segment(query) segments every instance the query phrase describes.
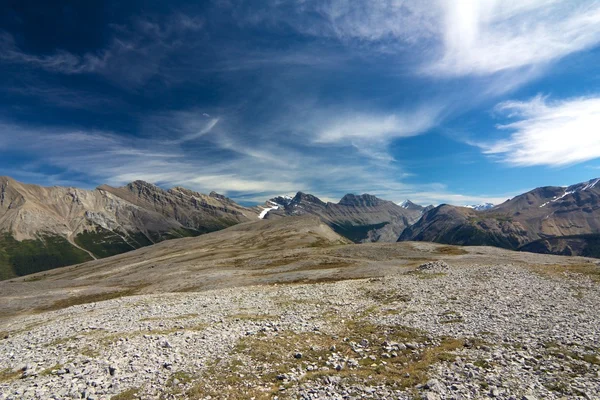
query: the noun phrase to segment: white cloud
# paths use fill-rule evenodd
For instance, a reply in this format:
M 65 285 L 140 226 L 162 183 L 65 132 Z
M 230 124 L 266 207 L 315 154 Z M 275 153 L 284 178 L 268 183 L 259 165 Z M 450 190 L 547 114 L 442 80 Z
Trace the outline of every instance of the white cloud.
M 272 0 L 270 10 L 256 10 L 249 19 L 255 23 L 272 20 L 284 21 L 303 34 L 337 39 L 352 46 L 370 45 L 372 50 L 378 50 L 390 54 L 400 54 L 398 68 L 409 64 L 412 68 L 433 76 L 457 77 L 464 76 L 485 76 L 504 71 L 514 71 L 522 68 L 539 67 L 573 53 L 592 48 L 600 43 L 600 2 L 593 0 L 442 0 L 420 1 L 385 0 L 332 0 L 327 2 L 308 0 L 296 2 L 290 11 L 290 3 Z
M 220 140 L 227 135 L 208 135 L 199 138 L 200 147 L 191 152 L 185 152 L 189 144 L 173 140 L 167 142 L 159 138 L 119 136 L 109 132 L 71 130 L 67 128 L 49 128 L 41 129 L 0 122 L 0 142 L 5 148 L 0 147 L 0 151 L 10 151 L 12 155 L 23 154 L 36 160 L 35 165 L 22 167 L 10 173 L 27 180 L 35 173 L 35 180 L 57 183 L 74 182 L 73 177 L 88 182 L 105 183 L 116 186 L 140 179 L 167 187 L 180 186 L 207 193 L 213 190 L 249 201 L 260 203 L 273 196 L 283 194 L 293 194 L 297 191 L 312 193 L 326 200 L 336 201 L 346 193 L 372 193 L 382 198 L 397 202 L 408 198 L 423 204 L 447 202 L 457 204 L 492 201 L 494 197 L 464 196 L 451 193 L 443 185 L 429 184 L 406 184 L 401 181 L 404 174 L 398 167 L 371 162 L 358 152 L 346 151 L 337 153 L 332 158 L 332 147 L 328 145 L 305 153 L 283 142 L 265 142 L 250 140 L 243 144 L 232 139 Z M 192 118 L 193 113 L 176 113 L 173 118 Z M 236 156 L 222 157 L 222 151 L 234 151 Z M 54 172 L 52 176 L 43 175 L 49 165 Z M 186 136 L 185 130 L 177 130 L 177 135 Z M 4 173 L 9 173 L 11 167 L 5 166 Z M 186 126 L 186 121 L 180 121 L 178 126 Z
M 197 139 L 211 132 L 212 130 L 219 121 L 219 118 L 212 118 L 203 126 L 182 137 L 178 141 L 181 143 Z
M 88 73 L 96 70 L 104 65 L 107 54 L 105 53 L 99 55 L 87 54 L 83 56 L 78 56 L 62 50 L 60 50 L 50 55 L 39 56 L 26 53 L 20 50 L 15 43 L 13 36 L 6 32 L 0 32 L 0 60 L 13 63 L 34 65 L 49 71 L 70 74 Z
M 353 113 L 349 112 L 342 115 L 335 113 L 335 117 L 330 121 L 324 123 L 325 126 L 317 133 L 316 141 L 322 143 L 327 143 L 338 142 L 346 140 L 378 141 L 396 138 L 414 136 L 425 132 L 434 126 L 438 117 L 439 111 L 431 109 L 423 109 L 412 112 L 379 115 L 375 114 Z
M 394 160 L 388 149 L 390 142 L 394 140 L 425 134 L 442 120 L 442 115 L 445 111 L 444 107 L 424 106 L 408 111 L 403 111 L 383 113 L 359 111 L 353 112 L 351 108 L 329 108 L 322 110 L 314 110 L 303 118 L 295 118 L 286 124 L 306 132 L 312 137 L 312 143 L 321 146 L 352 146 L 360 155 L 376 161 L 386 163 Z M 360 108 L 359 104 L 355 105 L 354 109 Z
M 438 15 L 439 9 L 419 1 L 378 0 L 374 1 L 335 0 L 324 2 L 320 1 L 312 2 L 302 2 L 305 10 L 315 12 L 329 23 L 319 30 L 315 25 L 304 27 L 309 32 L 327 34 L 343 39 L 356 39 L 370 41 L 379 41 L 393 39 L 408 43 L 413 43 L 424 38 L 429 38 L 436 29 L 435 20 Z
M 440 58 L 424 68 L 425 72 L 435 75 L 456 76 L 493 74 L 498 72 L 545 64 L 573 53 L 596 46 L 600 41 L 600 3 L 596 1 L 574 1 L 562 2 L 555 0 L 445 0 L 440 2 L 444 14 L 443 52 Z
M 560 166 L 579 163 L 600 157 L 600 97 L 577 98 L 551 102 L 545 97 L 538 96 L 528 101 L 510 101 L 499 104 L 497 110 L 519 120 L 497 127 L 502 130 L 512 131 L 509 138 L 486 144 L 479 144 L 486 154 L 498 156 L 502 161 L 517 166 L 530 166 L 537 165 Z

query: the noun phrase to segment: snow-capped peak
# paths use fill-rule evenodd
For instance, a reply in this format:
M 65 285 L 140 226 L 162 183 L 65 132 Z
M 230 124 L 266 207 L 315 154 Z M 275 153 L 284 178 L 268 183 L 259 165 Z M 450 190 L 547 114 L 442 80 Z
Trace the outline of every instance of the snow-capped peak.
M 488 210 L 494 207 L 494 204 L 490 203 L 481 203 L 483 204 L 473 205 L 467 205 L 464 207 L 469 208 L 470 208 L 476 211 L 483 211 Z
M 406 209 L 410 207 L 410 206 L 415 204 L 410 201 L 411 200 L 406 200 L 400 203 L 399 202 L 399 206 Z
M 264 219 L 269 211 L 273 210 L 277 210 L 281 208 L 284 208 L 290 204 L 293 199 L 293 197 L 286 195 L 279 196 L 269 199 L 265 204 L 265 206 L 261 206 L 262 210 L 259 216 L 260 219 Z

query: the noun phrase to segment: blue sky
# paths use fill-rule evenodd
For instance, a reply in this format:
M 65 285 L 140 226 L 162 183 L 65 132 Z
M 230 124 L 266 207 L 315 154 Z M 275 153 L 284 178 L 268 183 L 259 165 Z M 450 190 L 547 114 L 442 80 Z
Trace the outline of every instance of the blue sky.
M 305 191 L 334 202 L 346 193 L 369 193 L 398 202 L 408 198 L 421 204 L 499 202 L 537 186 L 568 185 L 600 176 L 600 1 L 518 0 L 404 0 L 280 0 L 250 1 L 216 0 L 199 2 L 128 1 L 124 2 L 34 1 L 2 2 L 0 15 L 0 174 L 43 185 L 71 185 L 89 188 L 105 183 L 118 186 L 139 178 L 166 187 L 180 185 L 204 192 L 217 191 L 244 202 L 261 202 L 274 195 Z

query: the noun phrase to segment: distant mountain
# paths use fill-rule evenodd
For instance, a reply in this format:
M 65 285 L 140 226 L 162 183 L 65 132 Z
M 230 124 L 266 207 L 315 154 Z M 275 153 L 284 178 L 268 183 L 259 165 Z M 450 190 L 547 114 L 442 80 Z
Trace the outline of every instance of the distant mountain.
M 418 222 L 404 231 L 398 240 L 415 240 L 464 245 L 488 245 L 520 250 L 569 255 L 600 256 L 600 178 L 568 187 L 540 187 L 487 210 L 477 211 L 471 208 L 442 205 L 425 213 Z
M 394 242 L 404 229 L 418 220 L 422 214 L 424 208 L 410 203 L 406 208 L 392 202 L 380 199 L 372 195 L 366 194 L 361 195 L 347 194 L 337 203 L 325 202 L 310 194 L 299 192 L 292 199 L 279 197 L 269 200 L 265 206 L 272 206 L 265 214 L 264 218 L 271 219 L 289 216 L 310 215 L 317 216 L 339 234 L 357 243 L 382 241 L 387 242 Z
M 405 200 L 404 202 L 397 204 L 401 207 L 405 209 L 414 210 L 423 211 L 425 207 L 416 204 L 409 200 Z
M 180 187 L 166 190 L 142 181 L 136 181 L 119 188 L 103 185 L 94 190 L 84 190 L 67 187 L 43 187 L 19 182 L 7 177 L 0 177 L 0 279 L 21 275 L 121 253 L 168 239 L 197 235 L 222 229 L 235 224 L 256 219 L 258 211 L 240 206 L 229 199 L 214 192 L 209 195 L 200 194 Z
M 494 204 L 490 203 L 481 203 L 483 204 L 473 205 L 467 205 L 464 207 L 473 209 L 476 211 L 483 211 L 488 210 L 494 207 Z
M 285 208 L 293 199 L 292 197 L 288 196 L 278 196 L 268 200 L 261 208 L 259 205 L 260 211 L 259 218 L 264 219 L 268 212 L 272 210 L 276 210 L 281 208 Z

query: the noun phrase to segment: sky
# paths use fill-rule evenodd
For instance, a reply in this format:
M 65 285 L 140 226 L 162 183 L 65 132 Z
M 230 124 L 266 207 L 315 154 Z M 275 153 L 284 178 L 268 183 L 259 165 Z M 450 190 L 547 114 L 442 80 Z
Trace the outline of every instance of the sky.
M 28 183 L 93 188 L 101 184 L 119 186 L 138 179 L 164 187 L 183 186 L 205 193 L 215 190 L 245 204 L 260 203 L 273 196 L 303 191 L 334 202 L 347 193 L 369 193 L 398 203 L 406 199 L 422 204 L 457 204 L 497 203 L 539 186 L 564 186 L 600 177 L 600 0 L 332 0 L 78 1 L 6 0 L 0 4 L 0 173 Z

